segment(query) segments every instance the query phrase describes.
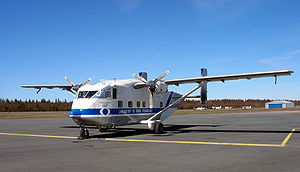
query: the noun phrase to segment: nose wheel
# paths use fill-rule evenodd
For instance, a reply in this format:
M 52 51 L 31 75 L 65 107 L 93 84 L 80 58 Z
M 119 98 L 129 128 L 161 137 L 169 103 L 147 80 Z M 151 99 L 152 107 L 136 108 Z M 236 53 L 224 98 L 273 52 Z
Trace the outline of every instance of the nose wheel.
M 83 127 L 81 127 L 80 132 L 80 137 L 79 135 L 80 138 L 85 139 L 89 138 L 89 132 L 87 128 Z

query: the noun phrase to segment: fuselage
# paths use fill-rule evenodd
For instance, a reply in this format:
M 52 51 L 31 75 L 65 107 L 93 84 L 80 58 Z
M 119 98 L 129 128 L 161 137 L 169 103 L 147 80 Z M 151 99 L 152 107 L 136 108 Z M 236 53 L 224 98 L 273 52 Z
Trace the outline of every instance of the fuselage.
M 79 88 L 77 95 L 73 102 L 70 117 L 79 125 L 87 125 L 111 127 L 121 125 L 135 124 L 139 123 L 143 120 L 146 120 L 172 103 L 182 96 L 177 93 L 168 91 L 161 93 L 153 93 L 153 99 L 151 93 L 147 87 L 137 89 L 132 86 L 140 81 L 133 79 L 128 79 L 126 80 L 113 80 L 103 81 L 94 85 L 86 85 Z M 160 120 L 162 121 L 168 118 L 176 109 L 179 104 L 176 104 L 161 115 Z

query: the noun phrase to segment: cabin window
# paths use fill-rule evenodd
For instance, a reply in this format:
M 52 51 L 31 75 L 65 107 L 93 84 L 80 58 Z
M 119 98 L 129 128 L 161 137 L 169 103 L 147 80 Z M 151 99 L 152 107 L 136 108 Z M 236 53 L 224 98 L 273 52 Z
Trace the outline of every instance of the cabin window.
M 113 99 L 117 99 L 117 90 L 118 89 L 114 88 L 112 90 L 112 97 Z
M 123 101 L 118 101 L 118 107 L 123 107 Z
M 142 104 L 143 107 L 146 107 L 146 101 L 143 101 Z
M 133 105 L 132 101 L 128 101 L 128 107 L 132 107 Z
M 163 102 L 160 102 L 160 107 L 163 107 Z
M 140 101 L 137 101 L 137 107 L 140 107 L 141 106 Z

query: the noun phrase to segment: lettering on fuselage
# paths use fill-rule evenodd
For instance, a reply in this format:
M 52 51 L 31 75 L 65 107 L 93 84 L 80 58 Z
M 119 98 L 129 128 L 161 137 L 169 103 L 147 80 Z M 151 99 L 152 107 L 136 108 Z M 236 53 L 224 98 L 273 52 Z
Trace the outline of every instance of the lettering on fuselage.
M 121 114 L 125 114 L 140 113 L 150 113 L 154 111 L 151 109 L 122 109 L 117 111 L 119 112 L 117 113 Z

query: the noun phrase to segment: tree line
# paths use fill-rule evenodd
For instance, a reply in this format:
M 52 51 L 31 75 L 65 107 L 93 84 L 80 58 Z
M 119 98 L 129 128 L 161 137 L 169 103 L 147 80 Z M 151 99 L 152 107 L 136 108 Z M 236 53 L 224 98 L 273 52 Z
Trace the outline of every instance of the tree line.
M 240 99 L 218 99 L 214 100 L 208 100 L 207 104 L 201 105 L 199 100 L 187 100 L 183 101 L 179 107 L 179 109 L 192 109 L 198 107 L 204 107 L 208 108 L 220 106 L 224 107 L 241 108 L 244 106 L 252 106 L 252 108 L 264 108 L 266 103 L 269 102 L 273 101 L 274 100 L 266 99 L 262 99 L 264 100 L 258 99 L 248 99 L 244 100 Z M 300 100 L 286 100 L 292 102 L 296 105 L 294 106 L 299 106 L 300 104 Z
M 4 99 L 0 99 L 0 112 L 19 112 L 38 111 L 68 111 L 72 108 L 71 107 L 72 102 L 69 102 L 66 100 L 61 101 L 60 99 L 56 99 L 53 101 L 43 99 L 39 100 L 20 100 L 16 99 L 14 100 Z

